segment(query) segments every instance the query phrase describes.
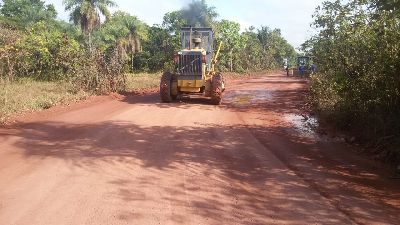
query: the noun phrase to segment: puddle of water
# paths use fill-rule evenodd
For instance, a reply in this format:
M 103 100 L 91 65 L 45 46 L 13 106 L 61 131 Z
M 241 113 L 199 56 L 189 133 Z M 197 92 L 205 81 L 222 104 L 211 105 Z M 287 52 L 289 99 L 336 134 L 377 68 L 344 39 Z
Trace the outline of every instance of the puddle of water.
M 294 126 L 295 130 L 299 132 L 302 136 L 315 138 L 318 137 L 316 131 L 319 125 L 317 118 L 310 116 L 306 116 L 295 114 L 285 114 L 284 116 L 285 120 L 289 122 Z
M 268 100 L 272 99 L 272 95 L 270 91 L 266 90 L 235 90 L 237 91 L 232 91 L 225 94 L 224 97 L 224 103 L 226 103 L 237 107 L 241 107 L 253 105 L 260 103 L 266 102 Z

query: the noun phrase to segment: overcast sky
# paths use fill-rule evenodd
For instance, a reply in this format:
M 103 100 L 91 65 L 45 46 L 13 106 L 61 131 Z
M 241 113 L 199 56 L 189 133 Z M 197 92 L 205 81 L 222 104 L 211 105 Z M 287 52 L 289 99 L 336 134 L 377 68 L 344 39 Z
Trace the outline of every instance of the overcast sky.
M 219 19 L 226 19 L 235 21 L 240 23 L 243 30 L 251 25 L 258 28 L 262 25 L 281 29 L 283 35 L 293 46 L 297 47 L 305 41 L 314 32 L 310 25 L 312 21 L 312 15 L 316 7 L 324 1 L 322 0 L 208 0 L 207 5 L 215 6 L 219 15 Z M 136 16 L 143 21 L 150 25 L 155 24 L 161 24 L 164 14 L 168 12 L 181 9 L 183 6 L 188 4 L 192 0 L 115 0 L 118 6 L 112 10 L 120 10 L 124 11 Z M 68 13 L 65 12 L 62 4 L 62 0 L 45 0 L 46 2 L 54 4 L 58 12 L 58 18 L 68 20 Z

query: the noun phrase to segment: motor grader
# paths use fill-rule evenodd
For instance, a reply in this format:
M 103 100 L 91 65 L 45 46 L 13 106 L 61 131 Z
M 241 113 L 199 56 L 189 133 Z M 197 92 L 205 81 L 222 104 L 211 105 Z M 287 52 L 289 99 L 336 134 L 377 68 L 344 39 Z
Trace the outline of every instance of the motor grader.
M 213 49 L 213 32 L 211 28 L 203 28 L 185 27 L 181 29 L 181 37 L 182 49 L 174 55 L 174 72 L 166 72 L 162 75 L 160 85 L 160 93 L 161 101 L 167 103 L 171 102 L 181 95 L 200 95 L 209 98 L 212 104 L 219 105 L 222 99 L 222 94 L 225 89 L 225 83 L 222 74 L 216 71 L 215 65 L 216 66 L 222 43 L 219 44 L 218 49 L 215 55 Z

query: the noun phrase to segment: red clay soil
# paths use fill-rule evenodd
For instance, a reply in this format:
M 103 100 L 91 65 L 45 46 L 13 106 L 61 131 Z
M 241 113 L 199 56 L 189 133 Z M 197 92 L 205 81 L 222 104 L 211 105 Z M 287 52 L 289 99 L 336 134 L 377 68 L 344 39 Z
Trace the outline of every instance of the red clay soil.
M 319 137 L 306 127 L 313 122 L 302 120 L 297 116 L 300 112 L 307 83 L 301 79 L 276 74 L 254 79 L 229 83 L 222 107 L 209 105 L 207 100 L 199 98 L 185 98 L 172 104 L 162 104 L 157 93 L 119 97 L 102 97 L 65 108 L 36 113 L 13 125 L 0 129 L 0 224 L 249 224 L 398 224 L 400 220 L 400 181 L 390 178 L 392 174 L 382 166 L 361 156 L 344 144 Z

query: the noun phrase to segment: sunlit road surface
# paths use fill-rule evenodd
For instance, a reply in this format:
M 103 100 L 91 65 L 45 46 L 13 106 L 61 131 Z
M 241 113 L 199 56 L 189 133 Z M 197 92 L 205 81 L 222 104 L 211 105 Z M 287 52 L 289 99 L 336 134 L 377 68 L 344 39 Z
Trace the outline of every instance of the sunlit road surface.
M 277 74 L 261 78 L 228 83 L 222 106 L 214 106 L 200 98 L 184 98 L 172 104 L 161 104 L 157 94 L 152 94 L 105 100 L 94 104 L 85 104 L 48 115 L 35 117 L 10 127 L 0 129 L 0 224 L 181 224 L 400 224 L 400 189 L 399 180 L 390 179 L 390 175 L 376 163 L 362 158 L 344 144 L 319 136 L 310 127 L 318 125 L 314 118 L 301 119 L 300 112 L 307 84 L 305 80 Z

